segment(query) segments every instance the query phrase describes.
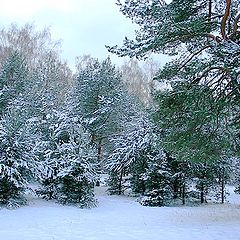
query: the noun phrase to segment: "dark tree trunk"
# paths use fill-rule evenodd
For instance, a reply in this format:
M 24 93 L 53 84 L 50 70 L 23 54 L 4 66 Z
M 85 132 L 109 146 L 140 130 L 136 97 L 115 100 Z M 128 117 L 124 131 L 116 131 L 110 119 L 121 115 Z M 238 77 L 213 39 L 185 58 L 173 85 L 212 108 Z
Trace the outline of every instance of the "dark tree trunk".
M 205 183 L 201 182 L 200 193 L 201 202 L 203 205 L 204 201 L 204 184 Z
M 185 174 L 182 174 L 182 185 L 181 190 L 182 204 L 185 205 L 186 201 L 186 181 Z
M 99 142 L 97 148 L 97 156 L 98 162 L 100 162 L 102 157 L 102 140 L 99 140 Z
M 185 200 L 186 194 L 186 188 L 185 183 L 183 183 L 182 190 L 182 204 L 185 205 L 185 201 L 187 200 Z
M 142 194 L 144 195 L 146 190 L 145 183 L 145 181 L 142 181 Z
M 225 187 L 224 176 L 221 180 L 221 202 L 223 205 L 224 202 L 225 196 L 224 192 L 225 194 Z
M 99 140 L 99 142 L 97 148 L 97 161 L 100 168 L 101 168 L 100 163 L 101 163 L 102 153 L 102 143 L 101 145 L 102 140 Z M 98 179 L 96 182 L 96 186 L 100 186 L 100 182 Z
M 179 187 L 178 180 L 175 180 L 173 183 L 173 199 L 177 199 L 178 195 Z
M 118 195 L 121 195 L 122 193 L 122 182 L 123 174 L 123 170 L 121 170 L 119 181 L 118 191 Z

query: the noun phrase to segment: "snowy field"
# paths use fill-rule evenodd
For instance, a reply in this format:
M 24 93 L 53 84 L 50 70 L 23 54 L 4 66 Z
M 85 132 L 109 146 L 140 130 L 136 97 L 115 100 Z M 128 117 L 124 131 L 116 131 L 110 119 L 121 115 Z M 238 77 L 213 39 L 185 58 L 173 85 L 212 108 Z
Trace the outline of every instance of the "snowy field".
M 230 203 L 224 204 L 207 205 L 196 207 L 162 207 L 158 208 L 144 207 L 137 203 L 134 199 L 121 196 L 109 196 L 105 194 L 104 188 L 97 189 L 97 197 L 100 205 L 96 208 L 90 209 L 79 209 L 74 207 L 64 206 L 38 199 L 33 199 L 28 206 L 14 210 L 0 209 L 0 240 L 154 240 L 240 240 L 240 196 L 232 194 L 229 198 Z

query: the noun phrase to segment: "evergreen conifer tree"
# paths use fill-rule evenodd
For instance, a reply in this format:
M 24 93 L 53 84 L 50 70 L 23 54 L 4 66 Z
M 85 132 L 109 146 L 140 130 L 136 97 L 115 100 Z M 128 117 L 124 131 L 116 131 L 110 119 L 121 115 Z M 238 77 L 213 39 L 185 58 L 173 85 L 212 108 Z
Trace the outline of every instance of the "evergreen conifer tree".
M 101 62 L 96 59 L 90 57 L 84 60 L 85 65 L 82 63 L 78 70 L 78 74 L 76 82 L 75 96 L 77 104 L 75 106 L 75 110 L 80 117 L 82 118 L 84 126 L 87 128 L 91 135 L 91 140 L 97 151 L 98 164 L 99 164 L 98 171 L 101 172 L 104 168 L 105 163 L 104 162 L 109 152 L 112 152 L 112 145 L 109 140 L 116 134 L 120 132 L 122 128 L 122 123 L 121 118 L 125 118 L 124 114 L 128 110 L 122 106 L 126 106 L 124 91 L 125 92 L 121 79 L 120 73 L 111 62 L 109 58 Z
M 238 9 L 239 1 L 174 0 L 170 2 L 156 0 L 152 1 L 145 1 L 137 0 L 123 1 L 119 0 L 118 4 L 122 13 L 140 27 L 136 34 L 136 38 L 132 40 L 125 38 L 122 46 L 107 47 L 109 51 L 120 56 L 127 56 L 141 58 L 147 57 L 149 53 L 166 54 L 174 57 L 159 72 L 155 78 L 160 81 L 167 82 L 172 90 L 168 94 L 169 100 L 168 105 L 176 104 L 175 113 L 171 118 L 172 122 L 184 123 L 184 127 L 178 127 L 175 137 L 169 144 L 176 145 L 178 154 L 184 153 L 186 149 L 195 149 L 194 154 L 197 159 L 205 161 L 209 159 L 225 157 L 227 153 L 221 150 L 228 149 L 234 145 L 235 149 L 239 149 L 238 119 L 239 115 L 239 52 L 240 48 L 239 41 L 239 14 Z M 182 104 L 186 99 L 191 101 L 186 103 L 192 110 L 182 111 Z M 190 131 L 183 136 L 180 132 L 185 132 L 187 123 Z M 158 104 L 164 96 L 160 93 L 158 97 Z M 203 108 L 206 103 L 206 99 L 210 99 L 204 109 Z M 187 158 L 193 154 L 183 154 Z M 195 120 L 191 121 L 193 114 Z M 230 150 L 228 156 L 233 154 Z M 207 134 L 209 129 L 212 134 Z M 184 95 L 182 99 L 178 97 Z M 165 110 L 169 107 L 165 105 Z M 169 127 L 166 132 L 169 133 Z
M 79 118 L 69 114 L 69 110 L 65 112 L 56 113 L 55 119 L 49 127 L 49 135 L 47 144 L 41 150 L 41 144 L 38 146 L 44 158 L 45 167 L 42 173 L 42 183 L 43 187 L 38 191 L 39 194 L 48 199 L 55 199 L 61 203 L 66 204 L 75 204 L 81 207 L 88 207 L 93 206 L 96 202 L 94 198 L 93 189 L 95 178 L 95 167 L 94 167 L 96 155 L 90 144 L 90 139 L 89 135 L 83 127 Z
M 26 199 L 24 195 L 26 189 L 27 190 L 29 181 L 33 178 L 36 172 L 37 168 L 34 157 L 32 154 L 33 144 L 33 139 L 32 139 L 27 125 L 20 116 L 20 111 L 12 110 L 5 114 L 0 121 L 0 189 L 0 203 L 10 208 L 14 208 L 26 203 Z

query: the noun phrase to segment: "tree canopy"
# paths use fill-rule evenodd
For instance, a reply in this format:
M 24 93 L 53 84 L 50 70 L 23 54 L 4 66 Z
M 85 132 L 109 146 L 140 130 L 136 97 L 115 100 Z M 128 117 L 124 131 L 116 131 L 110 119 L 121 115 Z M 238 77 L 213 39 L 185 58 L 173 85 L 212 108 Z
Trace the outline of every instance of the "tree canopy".
M 239 116 L 240 82 L 239 58 L 240 52 L 240 35 L 239 22 L 240 18 L 239 5 L 240 1 L 222 0 L 174 0 L 170 2 L 154 0 L 142 1 L 129 0 L 123 1 L 118 0 L 117 4 L 123 14 L 139 26 L 134 40 L 125 38 L 122 46 L 107 47 L 109 51 L 120 56 L 136 57 L 140 59 L 148 57 L 152 53 L 172 55 L 172 60 L 160 69 L 155 79 L 162 82 L 167 82 L 171 88 L 163 94 L 161 90 L 155 93 L 156 98 L 158 117 L 154 119 L 163 127 L 170 123 L 167 128 L 174 126 L 170 134 L 166 129 L 165 134 L 172 137 L 172 146 L 179 152 L 180 148 L 183 153 L 187 149 L 193 150 L 195 146 L 204 147 L 201 157 L 208 152 L 218 152 L 218 158 L 223 154 L 212 148 L 218 141 L 213 141 L 210 148 L 206 142 L 210 143 L 214 133 L 219 141 L 219 136 L 225 136 L 231 132 L 232 138 L 228 138 L 229 143 L 233 143 L 235 150 L 239 148 L 238 142 Z M 212 136 L 206 136 L 206 131 L 209 135 L 212 127 Z M 229 145 L 224 144 L 228 150 Z M 220 128 L 222 133 L 218 132 Z
M 171 62 L 167 64 L 159 76 L 160 80 L 184 80 L 194 84 L 202 83 L 215 89 L 218 94 L 226 96 L 239 97 L 239 57 L 240 46 L 239 40 L 240 36 L 239 27 L 239 23 L 240 15 L 238 7 L 240 2 L 228 0 L 200 0 L 196 1 L 190 0 L 174 0 L 169 3 L 157 0 L 139 1 L 128 0 L 123 3 L 119 0 L 118 4 L 122 13 L 129 18 L 140 27 L 136 32 L 136 36 L 135 40 L 125 39 L 122 47 L 115 46 L 111 47 L 107 47 L 110 52 L 123 56 L 142 58 L 146 57 L 150 53 L 161 53 L 175 56 Z

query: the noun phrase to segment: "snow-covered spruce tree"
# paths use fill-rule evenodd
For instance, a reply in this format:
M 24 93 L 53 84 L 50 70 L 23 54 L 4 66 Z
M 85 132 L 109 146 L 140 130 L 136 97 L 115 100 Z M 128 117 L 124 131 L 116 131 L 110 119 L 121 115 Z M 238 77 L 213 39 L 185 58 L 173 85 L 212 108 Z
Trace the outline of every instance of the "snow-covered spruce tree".
M 80 121 L 77 117 L 70 115 L 66 112 L 56 113 L 55 119 L 49 127 L 49 138 L 47 142 L 40 143 L 39 146 L 40 152 L 43 152 L 44 163 L 45 167 L 42 174 L 42 187 L 38 192 L 39 194 L 48 199 L 55 199 L 59 202 L 65 204 L 74 204 L 80 207 L 89 207 L 94 206 L 96 202 L 94 198 L 93 188 L 95 177 L 95 167 L 94 167 L 96 155 L 90 144 L 90 137 L 83 127 Z
M 147 147 L 150 140 L 149 135 L 150 130 L 149 126 L 145 123 L 146 119 L 138 119 L 134 119 L 128 126 L 122 134 L 116 138 L 113 138 L 112 140 L 114 144 L 114 149 L 113 153 L 109 156 L 108 161 L 107 168 L 112 172 L 114 172 L 110 175 L 114 178 L 109 180 L 110 188 L 110 193 L 117 192 L 120 194 L 122 193 L 122 179 L 124 171 L 127 175 L 130 169 L 135 161 L 136 158 L 139 154 L 141 150 Z M 145 170 L 145 161 L 141 162 L 139 159 L 138 172 L 140 172 L 140 169 Z
M 123 175 L 126 174 L 130 175 L 130 185 L 133 193 L 146 196 L 140 201 L 143 205 L 156 206 L 161 206 L 165 204 L 168 199 L 172 198 L 172 190 L 170 184 L 170 177 L 165 154 L 157 143 L 156 135 L 154 133 L 154 128 L 153 126 L 146 117 L 143 116 L 130 123 L 129 129 L 122 133 L 120 137 L 113 139 L 115 145 L 115 149 L 108 159 L 108 168 L 112 173 L 111 177 L 109 181 L 110 187 L 109 189 L 110 193 L 115 193 L 122 194 L 124 189 L 123 182 Z
M 71 71 L 66 64 L 62 62 L 57 54 L 57 52 L 47 49 L 47 45 L 43 44 L 46 49 L 42 49 L 41 58 L 38 58 L 32 67 L 31 76 L 28 88 L 28 92 L 26 96 L 27 102 L 28 121 L 31 128 L 32 133 L 35 137 L 35 147 L 33 153 L 40 164 L 46 165 L 45 161 L 46 159 L 46 151 L 50 149 L 54 149 L 55 145 L 53 137 L 53 133 L 59 118 L 59 112 L 63 105 L 66 97 L 65 96 L 70 87 L 72 79 Z M 53 180 L 50 176 L 44 180 L 39 177 L 45 186 L 44 195 L 47 198 L 53 198 L 55 194 L 55 184 Z
M 166 156 L 163 151 L 159 151 L 158 149 L 154 149 L 153 151 L 148 153 L 148 165 L 145 173 L 143 173 L 142 178 L 144 181 L 146 192 L 143 197 L 140 201 L 141 204 L 147 206 L 162 206 L 168 203 L 166 202 L 170 200 L 173 198 L 172 194 L 173 192 L 171 186 L 171 180 L 172 176 L 171 174 L 171 170 L 169 167 Z
M 28 127 L 24 120 L 25 119 L 21 119 L 21 112 L 18 110 L 12 110 L 2 116 L 2 118 L 0 121 L 0 203 L 10 208 L 14 208 L 26 203 L 26 198 L 24 197 L 24 193 L 27 188 L 29 182 L 33 177 L 37 168 L 32 153 L 33 145 L 34 142 L 29 131 Z
M 24 141 L 29 144 L 27 149 L 27 153 L 21 149 L 21 146 L 14 146 L 14 152 L 24 154 L 30 154 L 37 161 L 37 165 L 32 161 L 28 172 L 21 168 L 29 177 L 42 169 L 39 169 L 44 159 L 44 153 L 36 154 L 36 150 L 40 146 L 46 145 L 41 149 L 46 149 L 50 140 L 50 132 L 48 128 L 52 123 L 47 123 L 50 118 L 50 113 L 59 106 L 64 99 L 64 95 L 70 85 L 72 79 L 71 72 L 67 66 L 58 59 L 57 52 L 51 46 L 55 45 L 50 39 L 50 34 L 48 30 L 34 34 L 32 26 L 26 26 L 20 30 L 15 26 L 12 26 L 11 30 L 1 30 L 2 36 L 5 40 L 0 42 L 1 48 L 0 53 L 1 57 L 0 86 L 0 118 L 4 122 L 1 126 L 5 127 L 5 119 L 8 114 L 7 127 L 10 122 L 19 122 L 19 127 L 11 135 L 13 139 L 23 132 L 25 137 Z M 22 190 L 26 188 L 27 185 L 23 185 Z M 13 115 L 16 111 L 18 116 Z M 31 161 L 26 158 L 26 162 Z M 9 144 L 13 144 L 10 140 Z M 26 45 L 28 48 L 26 51 Z
M 46 199 L 55 199 L 57 192 L 56 178 L 57 170 L 57 163 L 54 154 L 50 155 L 56 147 L 53 136 L 53 132 L 57 125 L 59 115 L 58 111 L 54 110 L 51 114 L 49 112 L 47 115 L 45 111 L 42 112 L 44 117 L 35 113 L 36 115 L 29 120 L 33 130 L 34 134 L 36 137 L 35 146 L 33 150 L 33 154 L 34 154 L 38 163 L 43 166 L 38 177 L 38 181 L 40 182 L 41 186 L 37 191 L 37 193 Z
M 12 52 L 1 64 L 2 68 L 0 74 L 1 83 L 0 88 L 0 100 L 1 142 L 1 151 L 1 203 L 5 204 L 9 207 L 16 207 L 26 202 L 24 197 L 24 192 L 28 186 L 28 182 L 35 174 L 37 170 L 37 166 L 34 161 L 34 157 L 31 152 L 34 145 L 34 137 L 31 133 L 28 122 L 29 117 L 27 108 L 28 104 L 28 85 L 30 81 L 30 73 L 27 67 L 26 62 L 22 56 L 17 52 Z
M 95 205 L 96 202 L 94 198 L 93 188 L 96 177 L 96 153 L 92 147 L 90 141 L 90 136 L 88 132 L 84 129 L 79 119 L 80 118 L 65 116 L 61 121 L 58 128 L 55 131 L 55 137 L 60 145 L 61 162 L 63 163 L 63 167 L 58 174 L 58 178 L 60 185 L 60 195 L 58 198 L 59 201 L 63 203 L 77 203 L 81 207 L 89 207 Z

